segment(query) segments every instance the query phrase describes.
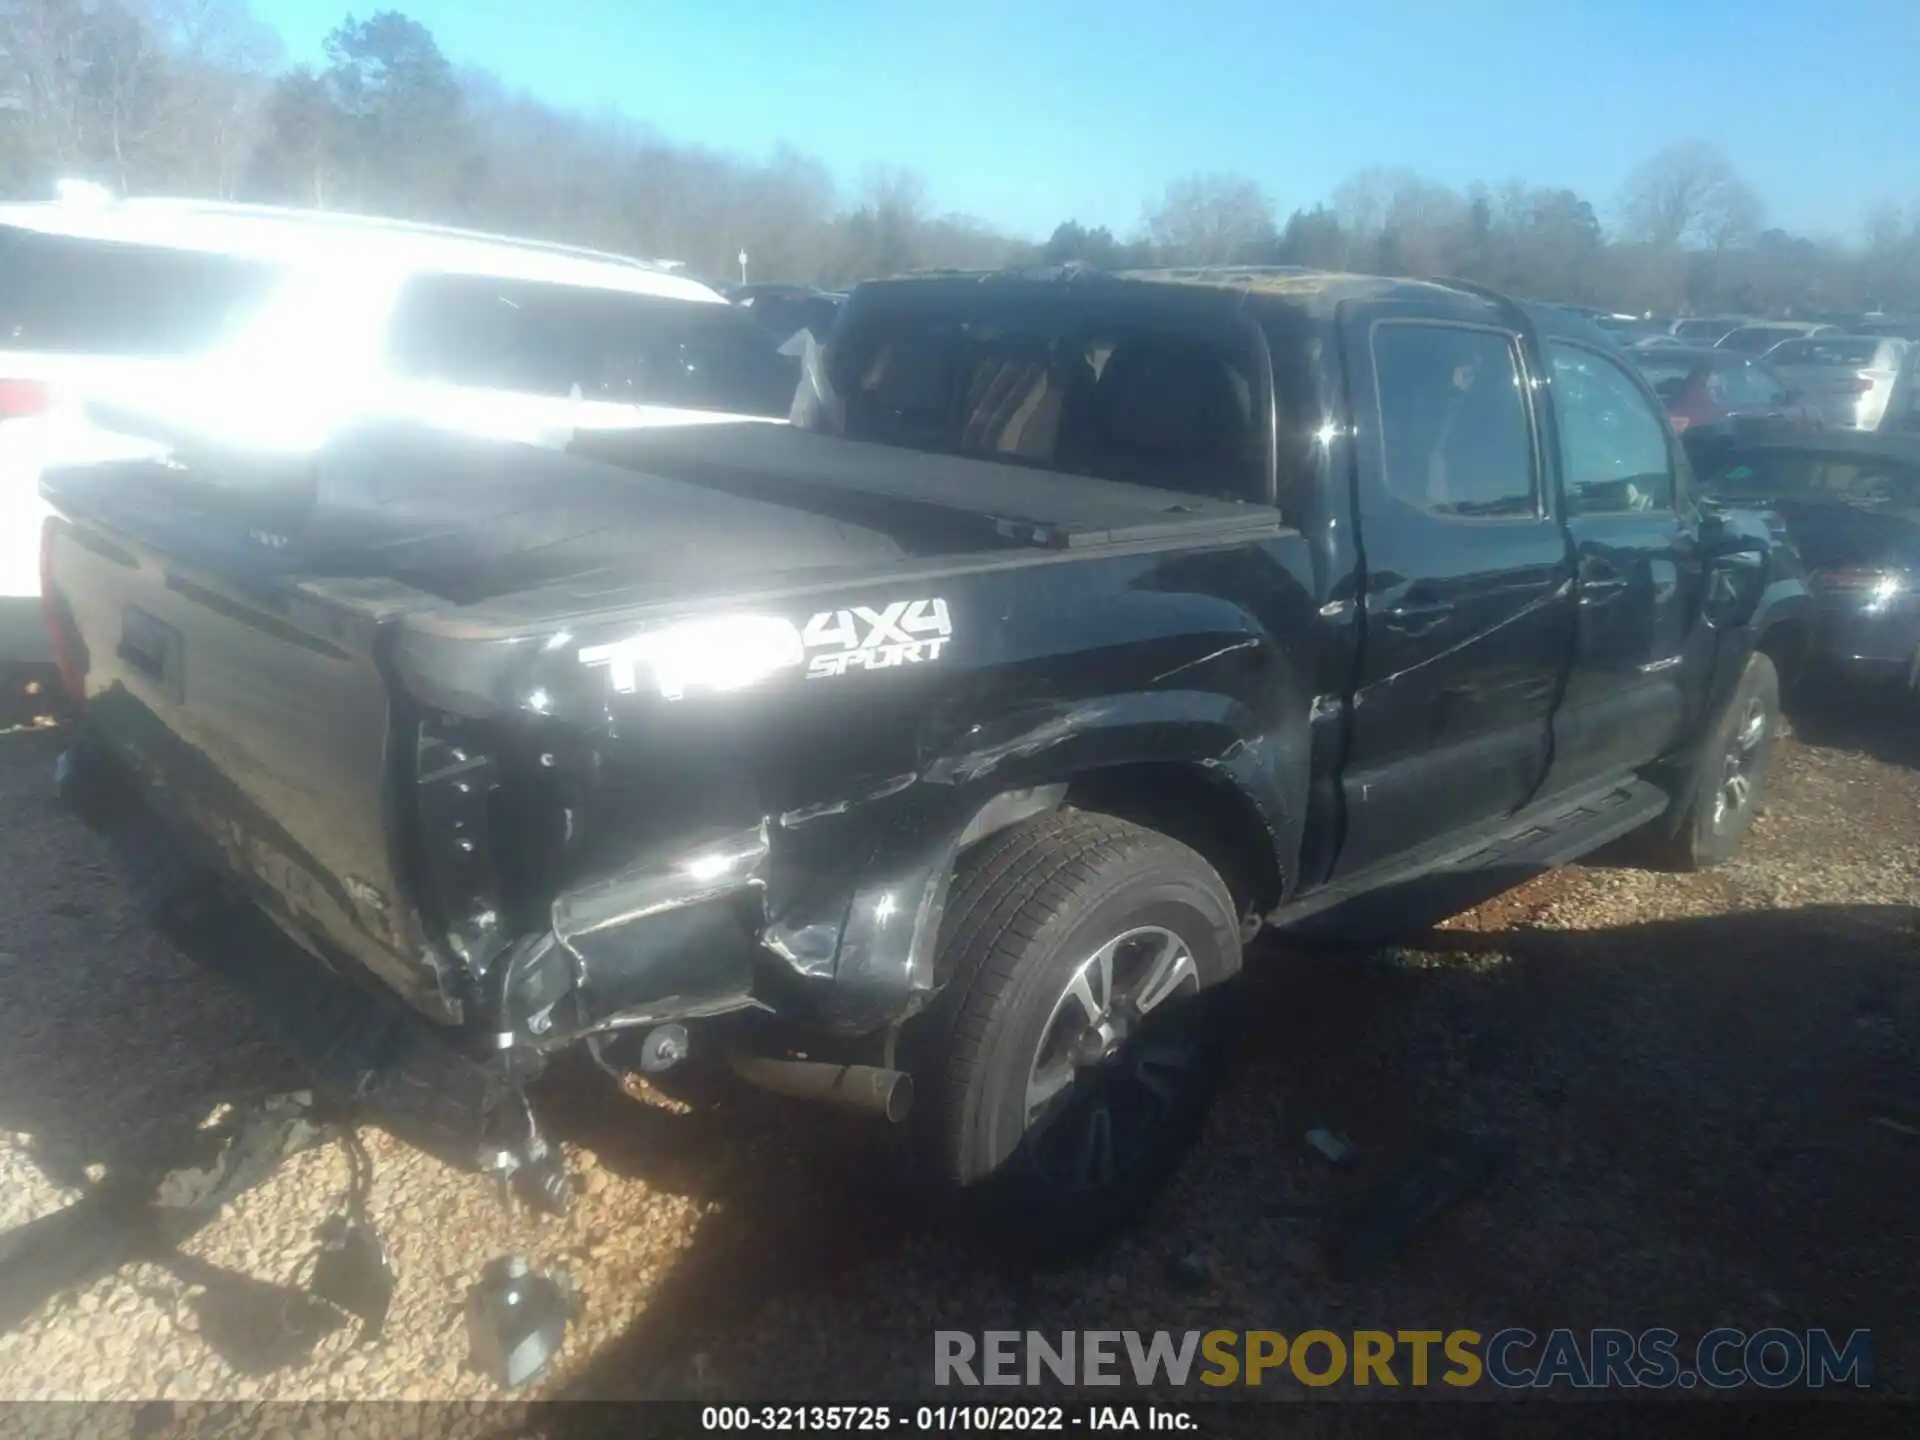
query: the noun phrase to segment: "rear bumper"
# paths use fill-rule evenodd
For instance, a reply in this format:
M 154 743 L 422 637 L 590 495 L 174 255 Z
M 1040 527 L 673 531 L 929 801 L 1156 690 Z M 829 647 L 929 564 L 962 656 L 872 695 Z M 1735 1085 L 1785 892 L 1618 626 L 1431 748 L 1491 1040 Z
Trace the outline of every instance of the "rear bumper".
M 316 923 L 316 907 L 291 905 L 288 896 L 337 888 L 326 874 L 309 873 L 298 886 L 284 882 L 285 866 L 239 864 L 235 857 L 267 851 L 269 826 L 242 803 L 211 804 L 209 787 L 188 784 L 195 772 L 178 763 L 168 769 L 171 783 L 157 788 L 142 784 L 100 730 L 97 712 L 84 718 L 62 768 L 62 792 L 92 826 L 110 835 L 148 836 L 141 854 L 114 856 L 135 891 L 150 890 L 154 862 L 163 857 L 168 889 L 227 895 L 250 938 L 238 959 L 218 935 L 200 937 L 194 955 L 229 980 L 296 1041 L 316 1015 L 351 1012 L 344 999 L 328 1001 L 322 991 L 356 992 L 366 998 L 357 1022 L 368 1031 L 427 1034 L 443 1049 L 481 1065 L 510 1052 L 534 1056 L 567 1048 L 593 1035 L 767 1008 L 754 999 L 753 938 L 738 903 L 765 848 L 736 847 L 734 874 L 705 874 L 696 882 L 651 870 L 619 875 L 560 894 L 550 908 L 551 926 L 493 946 L 482 963 L 459 966 L 461 1004 L 454 1017 L 421 1002 L 422 992 L 401 989 L 341 938 L 340 927 Z M 316 1045 L 329 1053 L 347 1044 L 336 1034 L 293 1047 L 311 1060 Z M 168 795 L 190 797 L 184 806 L 168 803 Z

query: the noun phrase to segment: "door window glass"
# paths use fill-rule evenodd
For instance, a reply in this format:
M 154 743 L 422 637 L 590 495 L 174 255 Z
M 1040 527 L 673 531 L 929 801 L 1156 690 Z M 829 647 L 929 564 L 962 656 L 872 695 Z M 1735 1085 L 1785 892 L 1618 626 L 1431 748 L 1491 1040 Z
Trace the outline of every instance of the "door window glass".
M 1512 336 L 1492 330 L 1419 323 L 1388 323 L 1376 327 L 1372 341 L 1379 399 L 1384 468 L 1388 490 L 1400 500 L 1449 518 L 1531 517 L 1539 513 L 1539 484 L 1531 429 L 1516 346 Z
M 1564 481 L 1570 515 L 1670 509 L 1674 501 L 1674 466 L 1665 420 L 1621 368 L 1599 352 L 1556 341 L 1548 344 Z

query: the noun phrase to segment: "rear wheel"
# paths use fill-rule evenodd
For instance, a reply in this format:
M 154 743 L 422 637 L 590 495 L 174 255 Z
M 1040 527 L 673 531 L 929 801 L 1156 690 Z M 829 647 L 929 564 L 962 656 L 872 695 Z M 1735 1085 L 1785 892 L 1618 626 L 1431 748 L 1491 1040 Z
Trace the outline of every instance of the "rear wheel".
M 1689 871 L 1710 868 L 1734 857 L 1764 802 L 1773 745 L 1781 726 L 1780 685 L 1777 670 L 1767 654 L 1753 653 L 1701 756 L 1693 798 L 1678 827 L 1660 848 L 1658 858 L 1669 868 Z
M 929 1103 L 921 1106 L 922 1143 L 939 1176 L 977 1204 L 1003 1240 L 1028 1253 L 1060 1258 L 1097 1249 L 1151 1201 L 1196 1138 L 1218 1083 L 1227 1048 L 1223 987 L 1240 969 L 1239 924 L 1225 884 L 1201 856 L 1163 835 L 1110 817 L 1067 811 L 1007 832 L 984 844 L 957 875 L 942 947 L 953 977 L 921 1033 Z

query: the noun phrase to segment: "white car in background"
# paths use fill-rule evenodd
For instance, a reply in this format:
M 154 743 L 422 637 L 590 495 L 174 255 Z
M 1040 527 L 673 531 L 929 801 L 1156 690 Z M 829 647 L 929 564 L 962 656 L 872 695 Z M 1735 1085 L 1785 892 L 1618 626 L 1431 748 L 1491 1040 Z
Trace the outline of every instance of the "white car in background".
M 1825 426 L 1865 431 L 1911 428 L 1916 402 L 1915 343 L 1891 336 L 1834 334 L 1785 340 L 1767 353 L 1765 362 L 1808 404 L 1819 411 Z
M 156 443 L 104 427 L 102 415 L 152 415 L 179 432 L 279 450 L 308 449 L 350 418 L 390 414 L 504 439 L 562 445 L 576 430 L 787 418 L 800 364 L 717 291 L 667 265 L 570 247 L 366 217 L 184 200 L 94 198 L 70 202 L 0 204 L 0 664 L 49 659 L 39 602 L 40 472 L 45 465 L 154 453 Z

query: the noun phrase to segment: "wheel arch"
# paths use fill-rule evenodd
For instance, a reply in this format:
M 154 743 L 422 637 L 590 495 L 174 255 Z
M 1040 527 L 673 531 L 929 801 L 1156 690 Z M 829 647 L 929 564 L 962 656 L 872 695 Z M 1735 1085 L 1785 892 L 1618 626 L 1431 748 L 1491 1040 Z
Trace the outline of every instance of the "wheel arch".
M 1288 878 L 1280 856 L 1281 837 L 1259 801 L 1220 768 L 1173 761 L 1149 761 L 1091 769 L 1075 776 L 1068 785 L 1064 802 L 1069 806 L 1126 820 L 1165 835 L 1193 849 L 1221 875 L 1241 915 L 1268 913 L 1280 904 Z

